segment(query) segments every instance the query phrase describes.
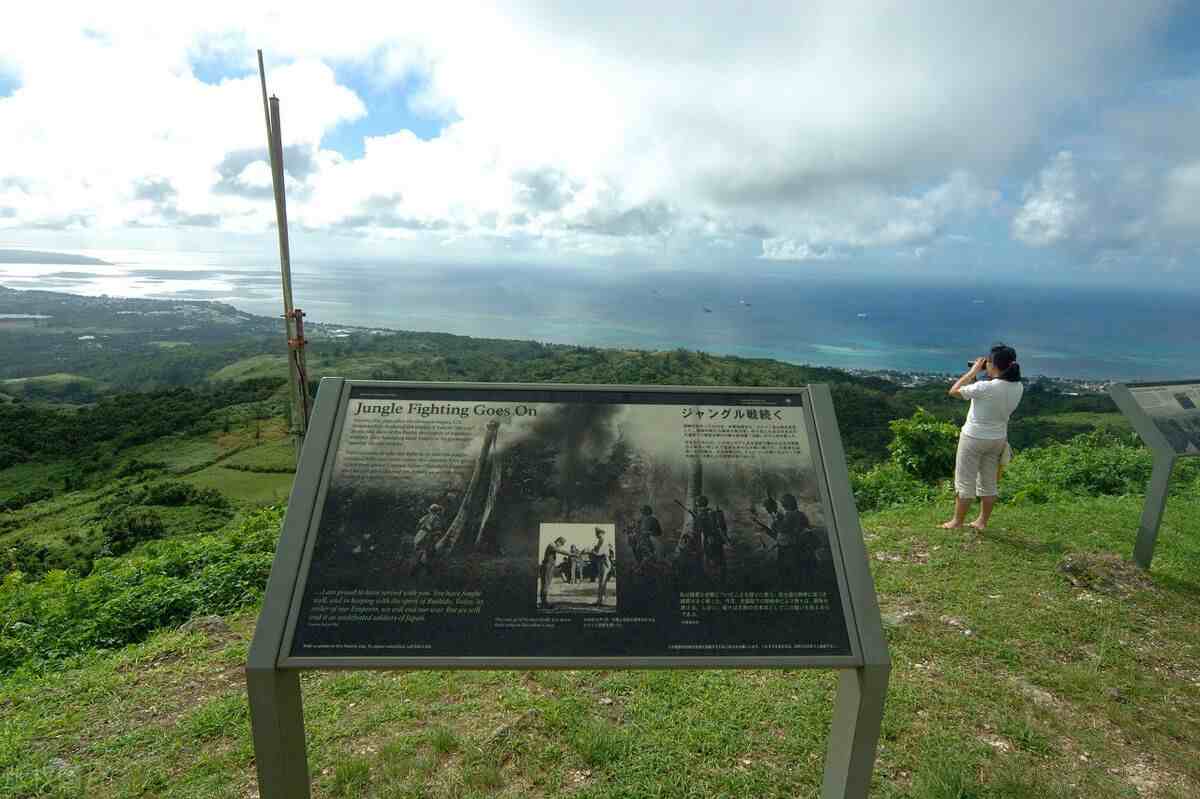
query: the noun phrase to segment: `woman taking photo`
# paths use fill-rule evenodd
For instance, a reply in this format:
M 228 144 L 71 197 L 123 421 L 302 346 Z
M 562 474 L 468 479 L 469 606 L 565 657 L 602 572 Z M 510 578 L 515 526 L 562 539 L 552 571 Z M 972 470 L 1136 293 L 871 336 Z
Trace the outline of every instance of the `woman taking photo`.
M 1024 393 L 1014 348 L 997 344 L 986 358 L 979 358 L 971 367 L 948 391 L 951 396 L 970 400 L 970 408 L 959 438 L 955 469 L 956 502 L 953 518 L 941 526 L 950 529 L 962 527 L 967 513 L 976 496 L 981 500 L 980 514 L 970 525 L 978 530 L 985 529 L 991 514 L 997 493 L 997 479 L 1002 456 L 1007 448 L 1007 423 Z M 976 382 L 976 375 L 985 369 L 990 380 Z

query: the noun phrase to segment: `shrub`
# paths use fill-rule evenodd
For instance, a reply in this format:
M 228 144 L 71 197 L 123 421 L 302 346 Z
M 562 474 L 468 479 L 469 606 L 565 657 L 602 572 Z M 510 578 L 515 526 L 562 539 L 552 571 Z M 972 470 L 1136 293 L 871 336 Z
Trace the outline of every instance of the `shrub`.
M 174 507 L 190 504 L 195 496 L 196 488 L 189 483 L 178 481 L 161 481 L 147 486 L 145 496 L 143 500 L 144 504 Z
M 148 472 L 164 471 L 167 467 L 166 463 L 155 461 L 147 461 L 137 458 L 133 458 L 120 466 L 116 473 L 116 477 L 126 477 L 138 475 Z
M 98 509 L 101 514 L 109 515 L 133 505 L 143 504 L 147 493 L 144 486 L 121 487 L 102 499 L 98 505 Z
M 24 462 L 28 459 L 28 455 L 17 448 L 0 443 L 0 470 L 5 469 L 13 465 Z
M 0 565 L 3 565 L 5 571 L 12 571 L 30 574 L 39 574 L 45 570 L 45 564 L 51 553 L 49 548 L 44 544 L 34 544 L 24 540 L 19 540 L 6 547 L 2 554 Z
M 6 500 L 0 501 L 0 511 L 14 511 L 43 500 L 52 498 L 54 494 L 52 489 L 45 487 L 37 487 L 24 492 L 19 492 Z
M 1104 495 L 1141 494 L 1145 489 L 1152 470 L 1152 454 L 1126 434 L 1117 434 L 1106 431 L 1097 431 L 1079 436 L 1068 442 L 1018 452 L 1005 472 L 1000 487 L 1002 497 L 1029 502 L 1045 502 L 1063 494 Z M 1199 464 L 1181 463 L 1172 484 L 1173 489 L 1183 491 L 1191 490 Z
M 867 471 L 851 471 L 851 485 L 859 512 L 867 512 L 910 503 L 924 503 L 933 499 L 935 492 L 932 486 L 916 478 L 894 463 L 889 462 L 876 465 Z
M 142 542 L 163 537 L 165 528 L 162 518 L 152 510 L 136 508 L 130 508 L 113 513 L 105 522 L 103 528 L 104 543 L 103 551 L 112 555 L 118 555 L 126 553 Z
M 133 556 L 97 559 L 91 573 L 83 577 L 71 572 L 51 571 L 40 581 L 33 581 L 21 571 L 11 571 L 0 583 L 0 671 L 7 671 L 24 664 L 49 664 L 93 649 L 119 647 L 142 640 L 153 630 L 180 623 L 196 614 L 226 614 L 259 600 L 269 574 L 284 509 L 279 506 L 259 510 L 234 529 L 218 534 L 155 541 Z
M 295 472 L 295 467 L 257 464 L 223 464 L 223 467 L 232 470 L 251 473 L 276 474 L 291 474 Z
M 147 486 L 144 497 L 141 501 L 145 504 L 165 506 L 199 505 L 215 508 L 228 508 L 228 501 L 217 489 L 207 488 L 199 488 L 189 483 L 181 481 L 161 481 Z
M 959 430 L 954 425 L 939 418 L 919 406 L 911 417 L 888 422 L 894 437 L 888 446 L 892 461 L 909 475 L 930 483 L 953 475 Z

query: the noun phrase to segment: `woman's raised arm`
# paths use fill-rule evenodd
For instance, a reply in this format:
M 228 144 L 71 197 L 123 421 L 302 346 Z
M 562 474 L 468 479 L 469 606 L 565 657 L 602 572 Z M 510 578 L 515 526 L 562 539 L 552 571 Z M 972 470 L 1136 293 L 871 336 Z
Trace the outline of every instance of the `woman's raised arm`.
M 986 365 L 987 358 L 981 357 L 975 361 L 972 367 L 953 384 L 949 390 L 949 395 L 954 397 L 961 398 L 961 389 L 975 379 L 976 376 Z

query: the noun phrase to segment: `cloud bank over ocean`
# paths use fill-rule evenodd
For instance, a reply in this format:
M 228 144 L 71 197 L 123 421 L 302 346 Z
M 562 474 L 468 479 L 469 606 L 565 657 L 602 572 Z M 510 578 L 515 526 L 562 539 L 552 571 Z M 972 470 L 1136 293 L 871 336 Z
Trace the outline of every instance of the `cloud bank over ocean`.
M 746 9 L 715 5 L 608 3 L 587 10 L 533 3 L 494 8 L 438 3 L 436 9 L 348 3 L 255 10 L 223 1 L 171 13 L 147 5 L 32 7 L 0 32 L 0 239 L 14 247 L 63 242 L 76 248 L 179 244 L 180 248 L 269 248 L 274 214 L 253 48 L 267 52 L 270 90 L 281 97 L 290 219 L 307 252 L 429 256 L 470 262 L 503 259 L 568 263 L 574 258 L 696 266 L 769 261 L 818 270 L 940 268 L 1114 271 L 1131 274 L 1188 271 L 1200 232 L 1200 71 L 1194 23 L 1175 3 L 1108 2 L 1102 15 L 1088 3 L 759 3 Z

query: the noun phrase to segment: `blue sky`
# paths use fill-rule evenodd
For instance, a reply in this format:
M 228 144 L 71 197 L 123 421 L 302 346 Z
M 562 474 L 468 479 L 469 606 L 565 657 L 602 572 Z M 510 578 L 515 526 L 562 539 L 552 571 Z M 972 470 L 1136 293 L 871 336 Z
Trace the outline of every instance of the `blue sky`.
M 682 3 L 652 9 L 623 1 L 598 5 L 448 5 L 434 9 L 390 9 L 348 1 L 337 18 L 292 7 L 249 11 L 222 1 L 169 19 L 80 6 L 77 14 L 31 13 L 0 35 L 0 246 L 99 249 L 141 245 L 271 250 L 274 230 L 253 48 L 267 52 L 270 90 L 281 97 L 292 232 L 315 258 L 372 256 L 592 267 L 789 268 L 827 272 L 913 271 L 1025 276 L 1058 280 L 1184 283 L 1195 279 L 1200 217 L 1200 5 L 1151 0 L 1105 3 L 1103 14 L 1088 2 L 993 4 L 763 3 L 746 12 L 716 4 L 698 16 Z
M 363 158 L 365 137 L 384 136 L 403 129 L 408 130 L 423 140 L 435 139 L 453 119 L 414 111 L 410 104 L 426 86 L 426 82 L 420 75 L 412 74 L 397 83 L 381 87 L 373 84 L 372 78 L 364 70 L 351 66 L 343 66 L 334 70 L 339 82 L 352 90 L 362 98 L 368 109 L 367 115 L 355 121 L 342 123 L 330 131 L 322 140 L 322 146 L 334 150 L 349 159 Z

